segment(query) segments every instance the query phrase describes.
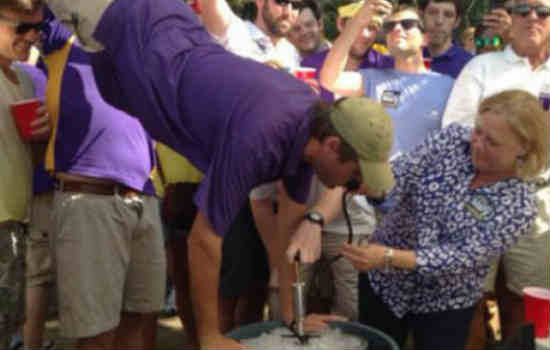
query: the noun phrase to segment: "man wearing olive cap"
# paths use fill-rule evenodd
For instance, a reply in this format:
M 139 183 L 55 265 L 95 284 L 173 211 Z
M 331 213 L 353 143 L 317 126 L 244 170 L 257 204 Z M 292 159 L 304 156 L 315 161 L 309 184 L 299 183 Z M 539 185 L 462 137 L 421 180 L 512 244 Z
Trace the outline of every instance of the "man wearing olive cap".
M 61 21 L 69 15 L 76 20 L 76 31 L 84 42 L 96 49 L 104 49 L 102 56 L 112 62 L 114 81 L 118 82 L 124 104 L 119 106 L 138 118 L 153 138 L 166 144 L 186 157 L 205 176 L 194 198 L 198 211 L 188 242 L 193 304 L 201 347 L 228 348 L 240 345 L 224 337 L 218 329 L 218 309 L 217 300 L 222 238 L 252 189 L 260 184 L 281 178 L 297 213 L 303 210 L 313 172 L 329 187 L 345 184 L 353 178 L 361 178 L 370 189 L 378 193 L 388 190 L 393 182 L 387 161 L 392 136 L 390 119 L 381 106 L 364 98 L 348 99 L 320 113 L 314 113 L 318 100 L 310 87 L 284 72 L 276 71 L 262 64 L 230 54 L 212 40 L 189 7 L 181 2 L 170 0 L 50 0 L 50 5 Z M 280 224 L 281 242 L 288 242 L 296 217 L 291 215 Z M 307 252 L 319 246 L 320 242 L 304 240 L 298 244 L 301 252 Z M 286 259 L 281 259 L 281 270 L 290 271 Z M 282 293 L 283 304 L 290 304 L 288 293 Z M 344 140 L 338 132 L 347 133 Z M 372 168 L 377 175 L 369 175 Z M 384 146 L 373 147 L 378 142 Z

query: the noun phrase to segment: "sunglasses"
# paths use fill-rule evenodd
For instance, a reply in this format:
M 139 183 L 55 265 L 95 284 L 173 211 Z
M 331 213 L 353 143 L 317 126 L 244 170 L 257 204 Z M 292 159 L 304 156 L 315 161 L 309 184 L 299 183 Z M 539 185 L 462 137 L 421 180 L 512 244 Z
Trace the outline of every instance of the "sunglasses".
M 415 27 L 419 28 L 420 30 L 424 30 L 420 21 L 416 19 L 402 19 L 404 20 L 392 21 L 388 21 L 384 22 L 382 28 L 385 33 L 388 33 L 394 30 L 398 23 L 399 23 L 404 30 L 409 30 Z
M 0 21 L 10 24 L 14 27 L 15 33 L 19 35 L 23 35 L 27 33 L 32 30 L 39 32 L 43 31 L 47 25 L 47 21 L 42 21 L 33 23 L 27 22 L 22 22 L 10 19 L 0 16 Z
M 490 46 L 498 48 L 499 47 L 503 44 L 503 39 L 499 36 L 493 36 L 492 38 L 486 37 L 481 37 L 475 38 L 475 44 L 478 49 L 484 48 Z
M 550 7 L 539 5 L 519 4 L 519 5 L 512 7 L 510 11 L 513 14 L 519 15 L 525 17 L 526 17 L 530 14 L 532 10 L 534 10 L 538 18 L 540 18 L 544 19 L 549 17 L 550 15 Z
M 295 9 L 301 9 L 305 6 L 304 5 L 302 1 L 290 0 L 274 0 L 275 3 L 282 6 L 287 6 L 285 5 L 291 4 L 294 10 Z

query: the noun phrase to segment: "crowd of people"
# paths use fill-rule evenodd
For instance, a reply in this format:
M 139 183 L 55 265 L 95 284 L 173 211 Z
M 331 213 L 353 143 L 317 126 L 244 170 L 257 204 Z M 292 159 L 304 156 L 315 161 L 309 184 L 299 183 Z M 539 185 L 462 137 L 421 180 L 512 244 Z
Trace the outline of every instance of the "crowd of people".
M 364 0 L 339 7 L 335 24 L 340 34 L 332 43 L 324 37 L 322 4 L 314 0 L 256 0 L 252 17 L 244 20 L 223 0 L 63 0 L 0 0 L 0 98 L 2 102 L 0 173 L 0 347 L 8 348 L 13 334 L 22 331 L 25 348 L 45 348 L 44 327 L 51 299 L 55 301 L 62 336 L 75 339 L 78 348 L 154 348 L 156 340 L 156 321 L 165 303 L 167 280 L 175 287 L 177 311 L 183 323 L 189 348 L 242 348 L 238 342 L 223 335 L 232 328 L 264 320 L 264 305 L 269 304 L 270 317 L 295 328 L 292 284 L 296 277 L 296 262 L 307 278 L 310 301 L 304 327 L 309 332 L 317 332 L 336 319 L 357 322 L 380 329 L 403 346 L 411 334 L 416 349 L 453 348 L 485 348 L 487 341 L 485 304 L 488 298 L 497 299 L 504 338 L 513 336 L 524 322 L 522 290 L 529 285 L 550 288 L 550 189 L 548 169 L 550 165 L 550 0 L 508 0 L 490 9 L 479 27 L 465 30 L 461 44 L 456 33 L 464 16 L 461 0 L 428 0 L 401 4 L 386 0 Z M 10 106 L 33 97 L 42 100 L 26 138 L 19 134 Z M 315 303 L 315 288 L 328 289 L 330 304 Z M 36 60 L 28 59 L 34 47 L 40 51 Z M 314 76 L 298 76 L 307 67 Z

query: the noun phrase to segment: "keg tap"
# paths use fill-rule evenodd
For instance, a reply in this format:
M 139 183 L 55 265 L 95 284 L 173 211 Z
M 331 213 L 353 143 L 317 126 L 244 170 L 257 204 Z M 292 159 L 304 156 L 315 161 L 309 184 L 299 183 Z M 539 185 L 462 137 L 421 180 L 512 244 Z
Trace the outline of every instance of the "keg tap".
M 305 283 L 303 280 L 301 271 L 302 271 L 299 253 L 296 257 L 296 261 L 295 265 L 296 271 L 296 282 L 292 284 L 293 290 L 294 309 L 295 331 L 301 342 L 304 342 L 303 339 L 305 340 L 304 322 L 305 318 Z

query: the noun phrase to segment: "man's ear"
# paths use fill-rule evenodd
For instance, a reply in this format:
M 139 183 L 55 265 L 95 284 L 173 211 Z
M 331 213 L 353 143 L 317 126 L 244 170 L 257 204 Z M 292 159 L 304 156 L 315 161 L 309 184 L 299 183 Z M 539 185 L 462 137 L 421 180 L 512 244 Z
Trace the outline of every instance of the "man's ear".
M 329 150 L 335 154 L 335 155 L 339 155 L 340 150 L 341 142 L 340 138 L 337 136 L 327 136 L 323 142 L 323 147 L 324 145 L 325 150 Z
M 344 29 L 346 20 L 347 19 L 339 16 L 338 16 L 336 20 L 336 27 L 339 33 L 342 33 Z
M 456 22 L 455 20 L 455 25 L 453 27 L 454 31 L 455 30 L 460 26 L 461 22 L 461 17 L 457 17 Z

